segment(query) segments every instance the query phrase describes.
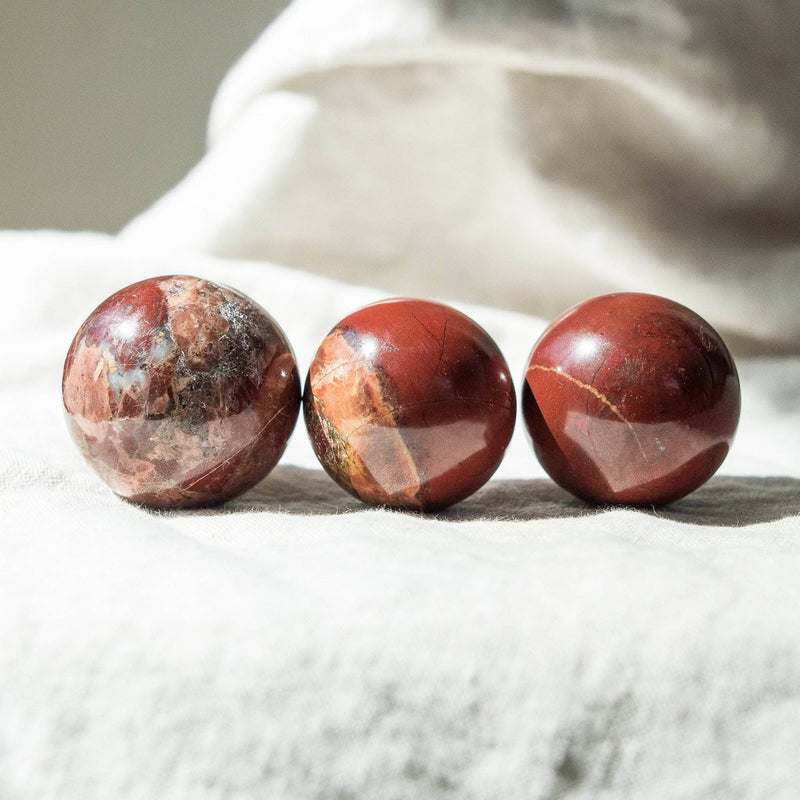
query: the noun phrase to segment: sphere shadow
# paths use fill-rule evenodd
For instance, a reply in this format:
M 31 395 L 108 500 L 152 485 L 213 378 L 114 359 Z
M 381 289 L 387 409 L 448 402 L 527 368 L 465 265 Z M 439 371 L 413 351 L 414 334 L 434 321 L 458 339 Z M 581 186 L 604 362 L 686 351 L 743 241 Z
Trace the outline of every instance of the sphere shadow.
M 688 496 L 667 506 L 648 512 L 674 521 L 695 524 L 737 527 L 772 522 L 789 517 L 800 515 L 800 480 L 791 477 L 717 476 Z
M 788 477 L 716 476 L 686 497 L 662 507 L 620 507 L 628 510 L 688 524 L 711 526 L 737 527 L 771 522 L 788 517 L 800 516 L 800 480 Z M 577 500 L 546 479 L 491 482 L 473 497 L 446 512 L 447 518 L 462 520 L 498 518 L 529 520 L 583 516 L 602 513 L 619 507 L 599 507 Z
M 299 515 L 331 515 L 365 510 L 369 507 L 340 488 L 322 469 L 312 469 L 288 465 L 278 465 L 267 477 L 254 487 L 239 497 L 225 504 L 224 511 L 250 511 L 257 510 Z
M 641 508 L 634 511 L 681 523 L 735 527 L 770 522 L 800 514 L 800 480 L 788 477 L 717 476 L 689 496 L 661 508 Z M 610 507 L 597 507 L 575 498 L 547 479 L 493 480 L 469 498 L 443 511 L 428 517 L 452 522 L 486 520 L 528 521 L 596 515 L 609 511 Z M 253 489 L 225 505 L 220 511 L 228 512 L 265 511 L 298 515 L 329 515 L 367 511 L 371 508 L 345 492 L 321 470 L 281 465 Z

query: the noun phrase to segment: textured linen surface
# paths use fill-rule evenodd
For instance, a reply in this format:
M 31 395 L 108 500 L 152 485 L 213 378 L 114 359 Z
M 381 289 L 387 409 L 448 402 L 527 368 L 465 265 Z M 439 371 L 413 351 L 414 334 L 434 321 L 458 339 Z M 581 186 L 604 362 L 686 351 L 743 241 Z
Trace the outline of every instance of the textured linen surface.
M 0 320 L 3 440 L 0 458 L 0 795 L 3 800 L 121 798 L 318 800 L 620 798 L 796 798 L 800 779 L 800 411 L 800 358 L 741 358 L 744 404 L 740 433 L 720 474 L 691 496 L 657 512 L 589 509 L 547 482 L 519 430 L 496 478 L 476 496 L 434 518 L 365 508 L 333 485 L 316 464 L 300 426 L 281 465 L 258 486 L 220 510 L 155 514 L 120 501 L 97 479 L 69 440 L 60 405 L 60 371 L 70 339 L 92 307 L 121 286 L 147 276 L 180 271 L 235 285 L 267 308 L 287 331 L 304 372 L 322 335 L 343 315 L 381 293 L 267 264 L 161 251 L 157 255 L 116 239 L 88 234 L 0 233 L 0 256 L 8 302 Z M 517 377 L 543 321 L 481 306 L 462 306 L 497 339 Z
M 186 179 L 113 238 L 90 234 L 0 233 L 6 307 L 0 321 L 0 800 L 262 800 L 618 800 L 795 800 L 800 782 L 800 292 L 798 286 L 800 213 L 799 4 L 737 0 L 633 2 L 426 0 L 296 0 L 228 74 L 211 109 L 208 152 Z M 517 378 L 544 323 L 574 300 L 608 290 L 649 290 L 687 303 L 718 327 L 738 347 L 744 413 L 734 447 L 719 474 L 691 496 L 658 511 L 590 509 L 546 480 L 520 427 L 495 478 L 472 498 L 434 517 L 367 509 L 335 486 L 317 465 L 300 423 L 282 462 L 262 483 L 219 510 L 152 513 L 116 499 L 82 460 L 62 420 L 59 377 L 70 340 L 89 312 L 110 293 L 138 279 L 168 273 L 193 273 L 246 291 L 284 326 L 304 374 L 323 335 L 348 312 L 389 292 L 482 303 L 460 306 L 495 337 Z
M 155 240 L 227 256 L 268 259 L 407 294 L 434 293 L 505 306 L 548 318 L 580 299 L 620 288 L 671 294 L 753 347 L 800 351 L 797 284 L 800 259 L 800 55 L 795 32 L 800 29 L 800 3 L 751 0 L 601 0 L 296 0 L 229 73 L 219 90 L 210 119 L 208 153 L 183 182 L 128 227 L 124 236 L 147 242 Z

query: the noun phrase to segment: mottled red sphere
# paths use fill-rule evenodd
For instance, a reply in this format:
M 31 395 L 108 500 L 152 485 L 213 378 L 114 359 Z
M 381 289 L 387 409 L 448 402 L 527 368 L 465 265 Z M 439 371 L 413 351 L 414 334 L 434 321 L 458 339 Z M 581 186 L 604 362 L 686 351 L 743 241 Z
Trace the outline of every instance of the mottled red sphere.
M 663 505 L 690 493 L 712 476 L 726 457 L 739 420 L 740 390 L 736 367 L 723 341 L 710 325 L 686 307 L 655 295 L 620 293 L 591 299 L 565 312 L 549 326 L 531 351 L 521 397 L 524 417 L 536 453 L 543 467 L 558 484 L 581 499 L 600 504 Z
M 299 414 L 300 382 L 293 354 L 281 329 L 259 305 L 237 291 L 192 276 L 165 276 L 138 282 L 112 295 L 93 312 L 75 335 L 66 359 L 62 384 L 64 405 L 71 434 L 90 464 L 117 494 L 134 502 L 161 508 L 182 508 L 218 504 L 252 487 L 274 467 L 284 450 Z
M 514 386 L 505 360 L 491 337 L 467 316 L 445 305 L 415 299 L 393 299 L 366 306 L 342 320 L 322 342 L 311 365 L 305 386 L 304 413 L 312 444 L 322 465 L 338 484 L 366 503 L 431 512 L 466 498 L 484 484 L 499 466 L 513 431 L 516 409 Z

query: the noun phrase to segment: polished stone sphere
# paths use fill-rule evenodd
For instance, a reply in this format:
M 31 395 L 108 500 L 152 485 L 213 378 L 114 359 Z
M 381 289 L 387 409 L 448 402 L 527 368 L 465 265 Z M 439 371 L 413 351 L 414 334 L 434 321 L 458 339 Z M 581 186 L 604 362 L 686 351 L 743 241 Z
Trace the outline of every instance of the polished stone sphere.
M 362 308 L 339 322 L 322 342 L 311 365 L 305 385 L 304 414 L 312 445 L 321 464 L 336 482 L 365 503 L 419 511 L 435 511 L 462 500 L 482 486 L 498 468 L 513 431 L 517 404 L 513 384 L 506 361 L 489 335 L 467 316 L 445 305 L 414 299 L 391 299 Z
M 115 493 L 134 502 L 158 508 L 182 508 L 218 504 L 252 487 L 274 467 L 284 450 L 299 414 L 300 382 L 291 347 L 275 321 L 251 299 L 233 289 L 191 276 L 165 276 L 138 282 L 110 296 L 84 321 L 69 349 L 63 372 L 63 400 L 70 432 L 87 460 Z
M 570 309 L 550 325 L 532 349 L 522 390 L 522 411 L 536 454 L 545 470 L 560 486 L 582 499 L 598 504 L 663 505 L 686 495 L 710 478 L 725 459 L 733 439 L 740 413 L 740 387 L 734 362 L 721 338 L 708 323 L 688 308 L 661 297 L 634 293 L 619 293 L 591 299 Z

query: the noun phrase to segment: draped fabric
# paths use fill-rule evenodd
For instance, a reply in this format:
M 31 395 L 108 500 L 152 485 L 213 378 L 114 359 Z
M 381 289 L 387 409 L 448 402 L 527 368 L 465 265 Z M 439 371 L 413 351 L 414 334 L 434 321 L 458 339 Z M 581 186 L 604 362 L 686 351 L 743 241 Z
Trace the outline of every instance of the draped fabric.
M 798 265 L 798 5 L 750 0 L 613 1 L 296 0 L 228 73 L 211 110 L 208 153 L 181 183 L 116 235 L 0 232 L 6 306 L 0 318 L 0 798 L 6 799 L 401 800 L 794 799 L 800 782 L 800 347 Z M 62 364 L 74 332 L 99 301 L 136 280 L 171 273 L 192 274 L 233 286 L 263 305 L 285 329 L 304 375 L 323 335 L 353 309 L 395 292 L 452 302 L 492 334 L 519 379 L 528 353 L 548 321 L 572 302 L 607 290 L 641 290 L 671 296 L 708 318 L 733 346 L 742 382 L 743 414 L 734 446 L 717 476 L 686 498 L 659 510 L 597 509 L 573 499 L 545 478 L 520 424 L 496 476 L 474 496 L 436 516 L 421 516 L 365 507 L 331 483 L 314 458 L 301 421 L 279 466 L 259 485 L 217 510 L 154 513 L 121 501 L 96 477 L 69 439 L 59 396 Z
M 405 294 L 439 293 L 495 304 L 550 318 L 568 305 L 600 292 L 624 289 L 664 294 L 694 307 L 744 348 L 800 351 L 797 298 L 800 216 L 800 58 L 792 32 L 800 25 L 800 6 L 747 0 L 647 2 L 496 2 L 413 0 L 299 0 L 253 45 L 222 83 L 211 113 L 208 154 L 183 182 L 128 227 L 125 236 L 162 241 L 230 257 L 265 258 Z
M 219 510 L 152 513 L 118 500 L 87 466 L 69 438 L 60 407 L 60 373 L 70 339 L 90 310 L 113 291 L 144 277 L 172 272 L 196 274 L 237 287 L 268 308 L 287 332 L 304 374 L 320 340 L 335 321 L 382 293 L 269 264 L 134 247 L 114 239 L 84 234 L 5 233 L 0 244 L 10 302 L 0 320 L 3 436 L 0 461 L 0 794 L 5 800 L 117 798 L 408 798 L 717 798 L 792 798 L 798 784 L 800 668 L 800 461 L 800 357 L 739 358 L 744 400 L 741 428 L 720 473 L 688 498 L 656 511 L 591 509 L 546 480 L 520 427 L 497 474 L 477 495 L 432 518 L 368 508 L 339 489 L 317 465 L 301 422 L 280 465 L 259 485 Z M 517 377 L 544 321 L 487 306 L 459 305 L 495 337 Z

